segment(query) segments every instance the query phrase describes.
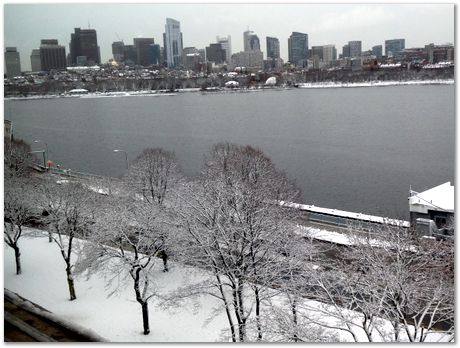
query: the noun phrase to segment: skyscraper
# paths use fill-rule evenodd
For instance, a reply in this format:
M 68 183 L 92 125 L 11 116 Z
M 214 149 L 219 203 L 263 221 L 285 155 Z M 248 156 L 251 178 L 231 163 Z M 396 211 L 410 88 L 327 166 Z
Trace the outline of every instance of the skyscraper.
M 350 57 L 350 49 L 349 44 L 345 44 L 342 49 L 342 58 L 346 58 Z
M 322 48 L 322 58 L 324 63 L 328 64 L 336 60 L 337 58 L 337 51 L 335 47 L 335 45 L 323 45 Z
M 323 59 L 323 46 L 312 46 L 311 51 L 311 58 L 315 57 L 314 56 L 318 57 L 318 59 L 322 61 Z
M 40 49 L 33 49 L 30 56 L 31 62 L 31 71 L 34 72 L 41 71 L 41 64 L 40 53 Z
M 134 45 L 125 45 L 124 48 L 124 60 L 127 65 L 131 66 L 136 64 L 137 60 L 137 56 L 136 49 Z
M 167 66 L 170 67 L 177 67 L 181 65 L 182 52 L 183 46 L 183 39 L 182 34 L 180 30 L 180 22 L 171 18 L 167 18 L 166 21 L 164 37 L 164 43 Z
M 19 53 L 16 48 L 17 47 L 6 47 L 4 55 L 5 62 L 5 66 L 6 70 L 5 71 L 8 78 L 12 78 L 16 76 L 20 76 L 21 74 L 20 57 Z
M 362 51 L 362 45 L 361 41 L 350 41 L 348 42 L 349 50 L 349 56 L 352 57 L 361 57 Z
M 136 47 L 137 63 L 139 65 L 143 66 L 147 66 L 151 64 L 151 54 L 150 45 L 154 44 L 154 39 L 152 38 L 134 38 L 134 46 Z
M 216 42 L 220 44 L 221 44 L 222 48 L 226 51 L 226 56 L 225 61 L 230 64 L 232 52 L 231 45 L 231 36 L 229 35 L 226 37 L 221 37 L 217 36 L 216 38 Z
M 161 65 L 163 61 L 161 54 L 161 49 L 160 45 L 156 44 L 151 44 L 149 45 L 150 55 L 150 64 L 157 65 Z
M 210 44 L 210 46 L 206 47 L 206 55 L 207 61 L 216 63 L 217 64 L 223 64 L 226 58 L 226 53 L 221 44 L 219 43 L 212 43 L 214 44 Z
M 254 33 L 248 29 L 248 30 L 243 33 L 244 52 L 245 51 L 249 51 L 249 36 Z
M 67 65 L 66 58 L 65 47 L 58 44 L 58 40 L 54 39 L 46 39 L 42 40 L 41 39 L 40 52 L 41 70 L 45 71 L 49 71 L 54 69 L 59 70 L 65 69 Z
M 117 41 L 112 43 L 112 49 L 113 59 L 117 62 L 123 62 L 124 60 L 124 46 L 125 46 L 123 41 Z
M 95 29 L 85 29 L 75 28 L 74 30 L 75 32 L 71 34 L 70 51 L 70 59 L 72 65 L 77 65 L 77 57 L 84 56 L 88 65 L 100 64 L 100 53 L 99 48 L 97 44 L 97 34 Z
M 259 50 L 260 52 L 260 41 L 257 35 L 252 31 L 247 30 L 249 31 L 244 32 L 244 51 L 248 51 Z
M 297 66 L 301 66 L 305 67 L 307 65 L 308 53 L 308 34 L 297 32 L 292 32 L 292 33 L 288 40 L 288 51 L 289 61 L 293 64 Z
M 385 40 L 385 54 L 388 58 L 390 56 L 395 57 L 399 56 L 401 53 L 405 48 L 405 39 L 394 39 L 390 40 Z
M 266 39 L 267 59 L 272 60 L 279 59 L 280 57 L 280 46 L 278 38 L 272 37 L 266 37 Z

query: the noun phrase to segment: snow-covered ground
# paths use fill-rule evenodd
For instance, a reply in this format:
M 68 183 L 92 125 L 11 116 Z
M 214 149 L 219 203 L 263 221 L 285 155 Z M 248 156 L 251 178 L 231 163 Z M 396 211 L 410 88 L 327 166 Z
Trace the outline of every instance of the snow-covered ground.
M 4 287 L 44 307 L 65 320 L 90 329 L 111 342 L 208 342 L 227 341 L 227 320 L 223 311 L 217 313 L 213 311 L 221 303 L 210 295 L 203 295 L 195 301 L 186 299 L 177 306 L 170 308 L 159 307 L 160 299 L 150 300 L 149 311 L 151 334 L 146 336 L 142 334 L 142 319 L 140 306 L 135 300 L 131 281 L 124 283 L 114 279 L 114 284 L 120 284 L 118 292 L 109 297 L 113 287 L 109 288 L 103 274 L 99 273 L 93 275 L 89 278 L 81 276 L 76 278 L 77 301 L 69 301 L 64 262 L 55 243 L 49 243 L 46 232 L 34 229 L 26 228 L 23 236 L 20 241 L 23 274 L 18 277 L 15 273 L 14 254 L 11 248 L 4 246 Z M 163 273 L 159 262 L 155 270 L 157 282 L 155 286 L 158 293 L 165 295 L 181 286 L 202 280 L 207 276 L 204 272 L 175 263 L 171 263 L 169 272 Z M 316 320 L 331 324 L 339 320 L 324 314 L 335 312 L 329 306 L 313 301 L 305 301 L 304 307 L 312 309 L 310 316 L 315 316 Z M 339 341 L 352 341 L 351 335 L 345 332 L 336 330 L 332 333 Z M 355 317 L 357 313 L 350 311 L 340 311 L 340 315 Z M 356 329 L 356 336 L 365 341 L 365 335 L 362 330 Z M 437 334 L 429 335 L 429 340 L 436 341 L 442 337 Z M 383 328 L 390 330 L 390 323 L 383 323 Z M 282 299 L 275 297 L 274 302 L 283 303 Z M 85 242 L 77 241 L 76 246 L 81 245 Z
M 444 80 L 438 79 L 440 80 L 420 80 L 398 81 L 380 81 L 358 82 L 353 83 L 335 82 L 327 82 L 307 83 L 303 83 L 299 84 L 299 88 L 336 88 L 369 87 L 378 87 L 393 86 L 416 85 L 450 85 L 455 83 L 454 79 L 448 79 Z
M 122 342 L 213 342 L 222 340 L 221 331 L 227 327 L 226 317 L 223 312 L 204 327 L 205 322 L 212 313 L 212 309 L 219 304 L 218 300 L 211 297 L 202 300 L 200 308 L 191 300 L 185 302 L 184 306 L 168 310 L 157 308 L 158 300 L 149 302 L 151 334 L 143 336 L 141 308 L 135 299 L 132 281 L 120 286 L 120 291 L 109 297 L 111 289 L 106 288 L 106 282 L 101 274 L 96 274 L 87 280 L 86 277 L 76 277 L 76 286 L 77 300 L 70 302 L 66 279 L 65 264 L 55 243 L 49 243 L 45 233 L 38 230 L 26 229 L 26 233 L 19 241 L 21 252 L 23 274 L 18 277 L 15 273 L 14 255 L 11 248 L 4 246 L 4 287 L 40 305 L 67 320 L 91 329 L 109 341 Z M 157 271 L 158 290 L 163 293 L 173 290 L 189 281 L 190 270 L 171 264 L 170 272 L 163 273 L 160 259 Z

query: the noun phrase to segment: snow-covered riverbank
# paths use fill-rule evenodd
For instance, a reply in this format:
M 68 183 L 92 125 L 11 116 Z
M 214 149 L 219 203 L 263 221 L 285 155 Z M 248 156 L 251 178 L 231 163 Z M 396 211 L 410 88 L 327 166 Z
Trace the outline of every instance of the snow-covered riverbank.
M 454 79 L 450 79 L 446 80 L 423 80 L 401 81 L 377 81 L 359 82 L 353 83 L 331 82 L 303 83 L 299 84 L 299 88 L 343 88 L 366 87 L 379 87 L 396 86 L 419 85 L 451 85 L 455 83 Z
M 199 88 L 191 88 L 179 89 L 173 92 L 164 90 L 158 91 L 148 91 L 143 90 L 137 91 L 107 92 L 99 92 L 84 94 L 58 94 L 36 95 L 24 97 L 12 97 L 5 96 L 4 100 L 31 100 L 42 99 L 65 98 L 96 98 L 119 97 L 150 97 L 175 96 L 182 93 L 195 92 L 201 92 L 204 94 L 229 93 L 265 91 L 272 90 L 287 90 L 295 88 L 288 86 L 280 86 L 270 87 L 260 86 L 262 87 L 242 88 L 224 88 L 217 90 L 207 91 L 203 91 Z M 421 80 L 399 81 L 372 81 L 351 83 L 333 82 L 325 82 L 303 83 L 298 84 L 298 88 L 316 89 L 333 88 L 378 87 L 399 86 L 416 85 L 451 85 L 455 83 L 454 79 L 449 79 L 445 80 Z
M 23 275 L 15 275 L 14 252 L 10 247 L 4 246 L 4 287 L 51 311 L 68 322 L 72 322 L 91 330 L 112 342 L 205 342 L 228 341 L 228 337 L 225 333 L 228 325 L 224 312 L 218 299 L 210 295 L 202 295 L 195 301 L 186 299 L 177 306 L 166 308 L 161 305 L 158 297 L 151 300 L 149 313 L 151 331 L 149 335 L 142 335 L 142 320 L 140 306 L 136 301 L 130 280 L 123 282 L 121 278 L 113 277 L 112 286 L 107 286 L 107 277 L 111 275 L 100 272 L 87 277 L 77 277 L 75 281 L 77 300 L 69 302 L 64 262 L 55 243 L 49 243 L 46 232 L 25 227 L 24 235 L 20 241 Z M 184 285 L 199 282 L 207 277 L 205 272 L 176 263 L 171 263 L 170 272 L 162 273 L 161 261 L 154 271 L 156 279 L 155 289 L 158 294 L 166 295 Z M 358 322 L 361 316 L 355 312 L 330 306 L 314 301 L 305 300 L 304 308 L 317 317 L 317 321 L 334 326 L 341 325 L 338 317 L 345 317 Z M 351 335 L 345 331 L 324 329 L 320 331 L 334 341 L 352 341 Z M 358 325 L 352 329 L 360 341 L 366 341 L 366 335 Z M 389 322 L 381 321 L 380 329 L 391 337 L 391 326 Z M 432 342 L 442 340 L 443 334 L 433 333 L 428 336 L 427 340 Z M 277 296 L 272 300 L 282 307 L 284 301 Z M 81 248 L 84 242 L 77 240 L 75 248 Z M 117 292 L 109 297 L 114 286 L 119 288 Z M 375 341 L 381 340 L 376 332 Z M 340 315 L 334 314 L 339 309 Z M 76 256 L 73 261 L 78 261 Z

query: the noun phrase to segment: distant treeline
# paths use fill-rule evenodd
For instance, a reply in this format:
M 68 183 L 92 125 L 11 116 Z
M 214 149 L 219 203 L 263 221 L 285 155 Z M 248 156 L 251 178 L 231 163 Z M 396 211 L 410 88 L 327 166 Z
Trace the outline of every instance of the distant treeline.
M 367 70 L 358 70 L 354 71 L 349 69 L 328 71 L 324 70 L 309 70 L 304 72 L 282 73 L 275 73 L 263 72 L 252 75 L 239 75 L 232 77 L 221 75 L 214 75 L 206 77 L 192 77 L 188 78 L 168 77 L 137 77 L 95 78 L 88 80 L 83 78 L 79 81 L 60 81 L 49 79 L 39 84 L 33 83 L 4 85 L 4 96 L 22 96 L 56 94 L 64 93 L 72 89 L 83 88 L 91 92 L 104 92 L 150 90 L 173 90 L 191 88 L 224 87 L 226 82 L 230 80 L 238 81 L 240 88 L 263 85 L 268 77 L 276 76 L 278 85 L 294 85 L 300 83 L 320 82 L 355 83 L 371 81 L 399 81 L 445 79 L 454 79 L 454 67 L 439 69 L 412 69 L 402 68 Z

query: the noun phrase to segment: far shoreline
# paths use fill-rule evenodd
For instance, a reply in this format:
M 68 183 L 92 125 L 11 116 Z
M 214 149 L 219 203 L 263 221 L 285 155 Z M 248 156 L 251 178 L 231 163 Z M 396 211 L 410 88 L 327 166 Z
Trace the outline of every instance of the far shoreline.
M 198 88 L 192 88 L 178 89 L 173 91 L 167 90 L 156 90 L 152 91 L 148 90 L 126 91 L 106 92 L 90 92 L 86 94 L 71 95 L 67 93 L 57 94 L 50 94 L 26 96 L 3 96 L 4 100 L 31 100 L 44 99 L 67 98 L 89 98 L 112 97 L 156 96 L 175 96 L 179 94 L 193 92 L 200 92 L 204 94 L 240 93 L 270 90 L 312 89 L 339 88 L 353 88 L 376 87 L 402 86 L 415 85 L 455 85 L 455 79 L 434 79 L 432 80 L 418 80 L 396 81 L 397 80 L 381 81 L 355 82 L 353 83 L 335 82 L 300 83 L 296 86 L 259 86 L 247 88 L 220 88 L 209 90 L 205 90 Z

